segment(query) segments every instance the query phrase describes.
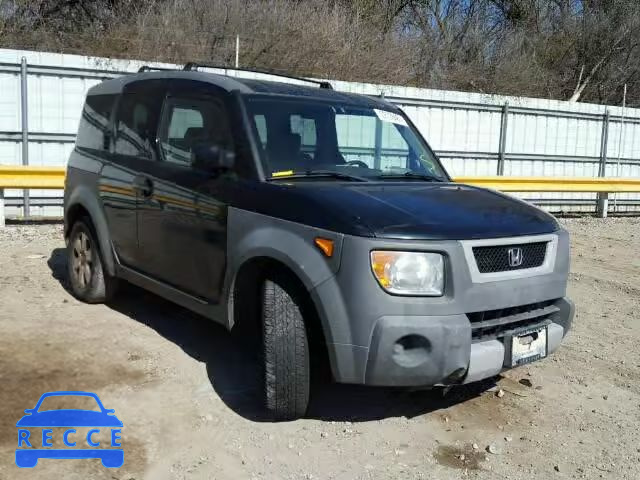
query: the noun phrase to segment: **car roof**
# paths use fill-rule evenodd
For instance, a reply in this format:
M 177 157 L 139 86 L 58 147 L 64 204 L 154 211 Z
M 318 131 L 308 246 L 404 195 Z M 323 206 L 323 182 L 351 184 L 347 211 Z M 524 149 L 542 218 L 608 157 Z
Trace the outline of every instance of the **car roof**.
M 180 79 L 193 80 L 211 84 L 228 92 L 238 91 L 242 94 L 256 94 L 301 97 L 315 100 L 334 101 L 362 107 L 392 109 L 396 111 L 397 107 L 380 98 L 350 93 L 340 92 L 327 88 L 303 85 L 296 83 L 287 83 L 262 79 L 253 79 L 237 77 L 202 71 L 180 71 L 145 72 L 127 75 L 105 81 L 89 89 L 89 95 L 112 94 L 119 94 L 127 84 L 139 81 L 158 79 Z

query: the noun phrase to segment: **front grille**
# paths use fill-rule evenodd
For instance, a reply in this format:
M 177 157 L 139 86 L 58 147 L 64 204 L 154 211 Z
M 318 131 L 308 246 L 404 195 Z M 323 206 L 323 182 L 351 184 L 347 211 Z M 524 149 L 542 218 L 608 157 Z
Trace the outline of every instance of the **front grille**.
M 477 340 L 502 337 L 510 334 L 515 330 L 539 325 L 543 325 L 550 322 L 549 317 L 561 310 L 556 305 L 556 299 L 547 301 L 507 308 L 487 311 L 467 313 L 467 317 L 471 323 L 472 333 L 472 339 Z
M 490 246 L 483 246 L 473 247 L 473 253 L 480 273 L 489 273 L 509 271 L 539 267 L 544 263 L 547 249 L 548 241 L 532 243 Z

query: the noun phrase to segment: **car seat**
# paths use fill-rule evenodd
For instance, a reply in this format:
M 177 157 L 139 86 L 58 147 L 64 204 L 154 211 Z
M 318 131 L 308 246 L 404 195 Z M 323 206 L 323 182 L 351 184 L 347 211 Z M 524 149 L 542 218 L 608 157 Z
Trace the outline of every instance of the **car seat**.
M 304 170 L 311 167 L 311 158 L 308 154 L 301 152 L 301 138 L 298 134 L 287 132 L 281 132 L 274 138 L 270 138 L 266 148 L 268 163 L 272 171 L 297 170 Z

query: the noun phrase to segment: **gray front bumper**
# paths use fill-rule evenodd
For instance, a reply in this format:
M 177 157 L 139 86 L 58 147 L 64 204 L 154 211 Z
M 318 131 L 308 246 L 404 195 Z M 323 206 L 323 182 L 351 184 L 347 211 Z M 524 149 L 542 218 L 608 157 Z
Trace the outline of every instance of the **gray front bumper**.
M 371 385 L 400 386 L 427 386 L 441 384 L 469 383 L 497 375 L 510 366 L 505 349 L 505 341 L 509 341 L 511 336 L 476 342 L 472 342 L 470 325 L 466 316 L 456 315 L 443 317 L 419 317 L 410 319 L 399 317 L 385 317 L 380 319 L 375 328 L 366 366 L 365 383 Z M 547 327 L 547 350 L 550 355 L 558 348 L 563 338 L 569 331 L 574 313 L 573 303 L 564 297 L 557 302 L 561 312 L 555 313 Z
M 553 352 L 570 329 L 574 311 L 573 304 L 565 297 L 569 263 L 568 235 L 563 231 L 557 231 L 557 255 L 548 272 L 520 276 L 516 278 L 476 281 L 469 269 L 461 242 L 453 241 L 422 242 L 344 237 L 340 268 L 336 275 L 314 288 L 311 293 L 323 326 L 333 375 L 338 382 L 390 386 L 424 386 L 475 381 L 498 374 L 509 361 L 500 335 L 484 341 L 472 341 L 472 327 L 467 313 L 491 311 L 552 300 L 559 310 L 548 316 L 548 353 Z M 401 297 L 385 293 L 376 282 L 369 265 L 369 252 L 375 249 L 419 250 L 440 252 L 446 257 L 445 294 L 441 297 Z

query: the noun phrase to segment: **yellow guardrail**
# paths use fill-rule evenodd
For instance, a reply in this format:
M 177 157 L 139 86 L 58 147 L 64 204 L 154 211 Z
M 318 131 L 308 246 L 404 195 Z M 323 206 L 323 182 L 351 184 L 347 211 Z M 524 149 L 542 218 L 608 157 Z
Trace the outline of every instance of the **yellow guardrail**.
M 476 177 L 457 177 L 454 181 L 492 189 L 513 192 L 601 192 L 608 193 L 631 192 L 640 192 L 640 178 L 602 178 L 568 177 L 488 177 L 478 176 Z
M 0 189 L 14 188 L 19 189 L 37 188 L 40 189 L 64 189 L 65 168 L 61 167 L 13 166 L 0 166 Z
M 503 191 L 518 192 L 603 192 L 607 193 L 624 192 L 640 192 L 640 178 L 599 178 L 577 177 L 509 177 L 487 176 L 463 176 L 453 179 L 457 182 Z M 11 166 L 0 166 L 0 189 L 17 188 L 60 189 L 64 188 L 65 167 Z
M 640 178 L 596 178 L 574 177 L 508 177 L 486 176 L 464 176 L 453 179 L 457 182 L 498 190 L 512 192 L 599 192 L 598 213 L 604 218 L 607 214 L 608 193 L 633 192 L 640 192 Z M 64 189 L 65 167 L 9 166 L 0 166 L 0 227 L 4 226 L 4 189 Z

